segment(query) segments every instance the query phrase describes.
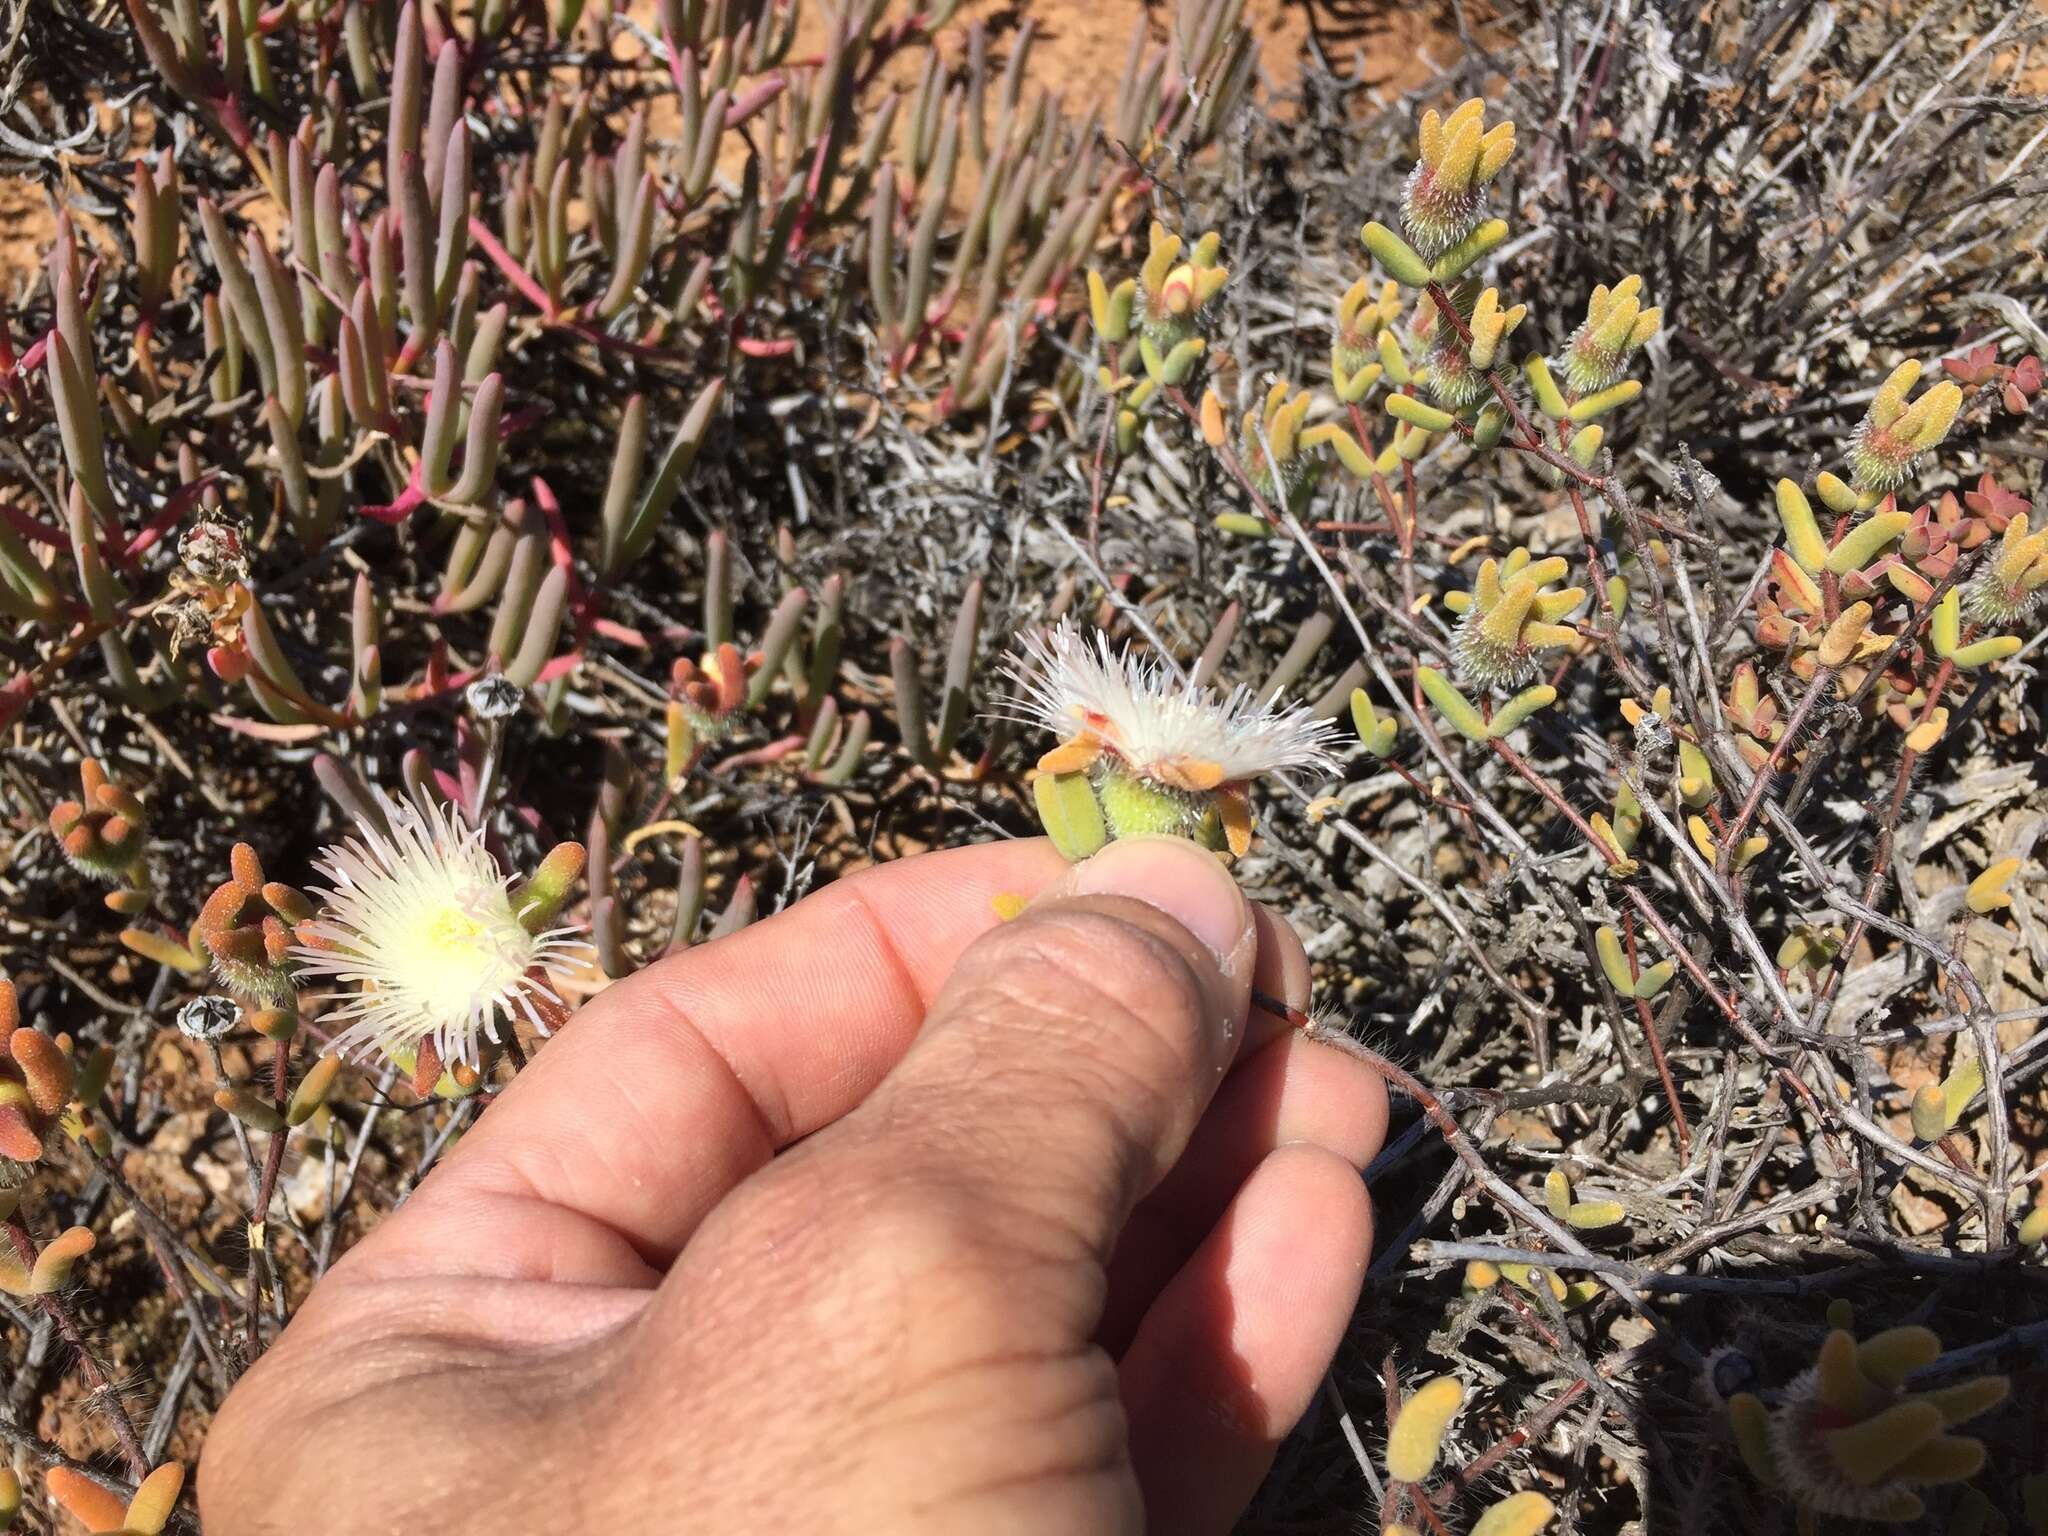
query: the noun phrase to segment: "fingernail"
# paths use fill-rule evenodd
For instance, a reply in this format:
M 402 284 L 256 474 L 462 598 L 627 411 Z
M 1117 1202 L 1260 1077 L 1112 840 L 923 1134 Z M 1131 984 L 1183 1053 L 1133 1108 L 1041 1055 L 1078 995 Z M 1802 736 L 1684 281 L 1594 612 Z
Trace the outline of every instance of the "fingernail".
M 1256 956 L 1256 933 L 1250 905 L 1216 856 L 1183 838 L 1160 836 L 1117 840 L 1070 871 L 1061 895 L 1120 895 L 1143 901 L 1175 919 L 1211 951 L 1225 977 L 1233 982 L 1249 975 Z

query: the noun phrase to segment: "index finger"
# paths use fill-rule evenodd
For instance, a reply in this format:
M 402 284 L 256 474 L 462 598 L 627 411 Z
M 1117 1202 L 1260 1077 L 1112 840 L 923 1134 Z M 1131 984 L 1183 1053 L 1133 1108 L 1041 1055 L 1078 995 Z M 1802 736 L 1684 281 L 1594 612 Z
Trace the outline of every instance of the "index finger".
M 904 1054 L 961 951 L 999 922 L 998 896 L 1033 897 L 1069 867 L 1042 837 L 916 855 L 841 880 L 741 932 L 658 962 L 607 990 L 575 1015 L 506 1090 L 417 1195 L 350 1256 L 355 1271 L 480 1274 L 601 1284 L 652 1284 L 718 1199 L 782 1148 L 858 1105 Z

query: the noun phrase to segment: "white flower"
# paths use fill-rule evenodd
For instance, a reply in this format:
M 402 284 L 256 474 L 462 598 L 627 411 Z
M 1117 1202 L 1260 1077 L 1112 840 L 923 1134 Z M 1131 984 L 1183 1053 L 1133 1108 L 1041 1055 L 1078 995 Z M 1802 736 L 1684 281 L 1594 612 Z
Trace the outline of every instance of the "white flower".
M 361 984 L 336 1010 L 345 1024 L 330 1048 L 351 1055 L 373 1048 L 392 1054 L 431 1041 L 442 1062 L 479 1064 L 480 1037 L 499 1040 L 499 1020 L 517 1010 L 546 1034 L 545 1006 L 560 1014 L 562 1004 L 544 968 L 578 946 L 564 927 L 531 933 L 514 913 L 508 880 L 484 845 L 482 829 L 467 825 L 439 806 L 398 803 L 379 795 L 389 832 L 358 822 L 357 836 L 327 849 L 314 865 L 333 885 L 315 889 L 323 910 L 301 933 L 307 942 L 293 949 L 303 979 Z
M 1009 705 L 1014 718 L 1046 728 L 1066 743 L 1039 765 L 1052 771 L 1074 771 L 1107 752 L 1132 773 L 1179 791 L 1202 793 L 1263 776 L 1323 775 L 1336 771 L 1333 723 L 1315 719 L 1305 705 L 1280 710 L 1257 702 L 1242 684 L 1226 694 L 1178 680 L 1163 660 L 1114 649 L 1107 636 L 1097 631 L 1093 644 L 1064 620 L 1048 635 L 1031 634 L 1009 672 L 1021 690 Z

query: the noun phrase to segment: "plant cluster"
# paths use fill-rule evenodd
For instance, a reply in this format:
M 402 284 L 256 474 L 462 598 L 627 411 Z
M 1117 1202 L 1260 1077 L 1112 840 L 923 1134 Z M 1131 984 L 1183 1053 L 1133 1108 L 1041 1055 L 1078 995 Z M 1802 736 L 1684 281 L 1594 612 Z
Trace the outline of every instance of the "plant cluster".
M 0 1339 L 19 1383 L 0 1406 L 0 1507 L 107 1531 L 170 1530 L 207 1415 L 354 1235 L 403 1197 L 588 996 L 666 955 L 720 938 L 868 860 L 1040 828 L 1072 859 L 1121 836 L 1172 833 L 1208 846 L 1309 942 L 1318 1006 L 1257 1005 L 1383 1073 L 1398 1107 L 1373 1183 L 1382 1238 L 1357 1328 L 1247 1529 L 1782 1531 L 1849 1518 L 2043 1530 L 2041 1307 L 2048 1222 L 2043 627 L 2041 98 L 2025 73 L 2048 27 L 2026 4 L 1701 8 L 1679 15 L 1515 6 L 1431 38 L 1445 69 L 1376 93 L 1335 20 L 1291 59 L 1259 51 L 1260 0 L 1183 0 L 1142 17 L 1110 87 L 1062 90 L 1061 21 L 894 0 L 261 4 L 54 0 L 0 26 L 0 160 L 49 204 L 34 256 L 0 275 Z M 1899 1322 L 1868 1338 L 1803 1321 L 1816 1291 Z

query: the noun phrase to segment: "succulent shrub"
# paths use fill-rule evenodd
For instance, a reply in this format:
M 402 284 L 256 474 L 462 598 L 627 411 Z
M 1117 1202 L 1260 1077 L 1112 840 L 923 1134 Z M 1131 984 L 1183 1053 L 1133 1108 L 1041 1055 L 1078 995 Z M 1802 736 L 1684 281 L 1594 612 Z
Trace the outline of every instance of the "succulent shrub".
M 1808 1376 L 1717 1381 L 1706 1453 L 1654 1377 L 1727 1329 L 1811 1349 L 1790 1299 L 1829 1272 L 2004 1363 L 2030 1341 L 2012 1306 L 2041 1258 L 2038 799 L 2041 518 L 2037 108 L 2018 79 L 2048 25 L 2019 7 L 1553 9 L 1430 40 L 1442 74 L 1382 86 L 1318 39 L 1289 102 L 1257 7 L 1217 0 L 1145 8 L 1113 88 L 1091 93 L 1046 67 L 1063 25 L 895 2 L 260 6 L 0 4 L 0 169 L 52 204 L 0 313 L 1 1146 L 12 1337 L 62 1338 L 20 1382 L 68 1379 L 137 1497 L 57 1474 L 54 1499 L 99 1530 L 167 1528 L 177 1493 L 112 1384 L 145 1380 L 196 1423 L 349 1239 L 430 1168 L 591 989 L 748 923 L 873 858 L 1042 825 L 1065 855 L 1160 831 L 1214 848 L 1308 944 L 1318 1006 L 1255 1002 L 1395 1087 L 1372 1299 L 1306 1431 L 1254 1519 L 1500 1536 L 1541 1529 L 1569 1495 L 1575 1527 L 1764 1525 L 1926 1505 L 1959 1533 L 2040 1516 L 2038 1392 L 1951 1433 L 1981 1382 L 1914 1385 L 1921 1335 L 1827 1345 Z M 1446 1380 L 1395 1404 L 1379 1504 L 1353 1474 L 1359 1356 L 1452 1359 L 1483 1413 Z M 83 1327 L 76 1289 L 104 1265 L 123 1278 Z M 1542 104 L 1521 138 L 1491 101 Z

